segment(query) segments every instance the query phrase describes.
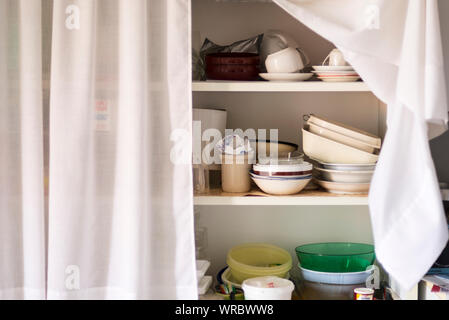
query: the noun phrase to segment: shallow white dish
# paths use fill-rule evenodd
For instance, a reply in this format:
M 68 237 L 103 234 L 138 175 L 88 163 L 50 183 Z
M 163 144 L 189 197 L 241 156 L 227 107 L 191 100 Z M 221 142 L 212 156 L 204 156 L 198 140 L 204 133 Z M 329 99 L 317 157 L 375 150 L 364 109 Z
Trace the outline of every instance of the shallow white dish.
M 359 80 L 361 78 L 359 77 L 319 77 L 317 78 L 321 80 L 324 82 L 355 82 Z
M 371 181 L 374 171 L 350 171 L 330 170 L 317 167 L 314 169 L 316 173 L 317 172 L 321 180 L 340 183 L 368 183 Z
M 344 135 L 361 141 L 371 145 L 376 148 L 381 148 L 381 138 L 367 132 L 344 124 L 334 121 L 329 120 L 325 118 L 314 115 L 309 115 L 309 119 L 307 120 L 307 124 L 312 123 Z
M 301 270 L 301 274 L 304 280 L 318 283 L 333 284 L 347 285 L 354 284 L 358 284 L 365 283 L 368 278 L 373 272 L 374 268 L 372 267 L 365 271 L 357 272 L 336 273 L 322 272 L 315 271 L 303 268 L 299 263 L 298 265 L 299 269 Z
M 302 128 L 303 140 L 303 149 L 305 154 L 311 158 L 324 162 L 332 163 L 355 164 L 373 164 L 377 162 L 379 156 L 346 145 L 326 138 L 303 129 Z
M 374 171 L 376 166 L 376 164 L 340 164 L 330 163 L 319 161 L 315 159 L 310 159 L 314 162 L 314 167 L 318 167 L 331 170 L 348 171 Z
M 323 75 L 336 76 L 360 76 L 354 71 L 312 71 L 312 73 L 314 73 L 318 75 L 319 76 Z
M 320 126 L 316 124 L 312 123 L 308 123 L 310 133 L 311 132 L 317 134 L 321 136 L 344 144 L 364 151 L 369 153 L 373 153 L 378 150 L 376 147 L 354 138 L 342 134 Z
M 319 66 L 312 66 L 315 71 L 352 71 L 355 69 L 351 66 L 335 66 L 321 65 Z
M 313 75 L 313 73 L 260 73 L 259 76 L 266 80 L 271 81 L 285 81 L 289 82 L 300 81 L 304 81 L 310 79 Z
M 313 165 L 307 162 L 302 162 L 304 163 L 287 165 L 280 164 L 282 165 L 264 164 L 257 164 L 253 165 L 253 170 L 255 171 L 270 172 L 304 172 L 311 171 L 313 167 Z
M 281 181 L 294 180 L 299 180 L 308 179 L 312 177 L 312 172 L 303 174 L 300 174 L 288 176 L 269 176 L 259 175 L 252 171 L 249 172 L 250 176 L 250 177 L 263 180 L 276 180 Z
M 314 181 L 329 192 L 337 194 L 365 194 L 369 192 L 370 184 L 371 183 L 340 183 L 320 180 L 315 178 Z
M 289 195 L 298 193 L 305 188 L 307 184 L 311 181 L 313 175 L 308 175 L 299 177 L 291 178 L 286 178 L 262 177 L 251 174 L 251 178 L 262 191 L 268 194 L 279 195 Z

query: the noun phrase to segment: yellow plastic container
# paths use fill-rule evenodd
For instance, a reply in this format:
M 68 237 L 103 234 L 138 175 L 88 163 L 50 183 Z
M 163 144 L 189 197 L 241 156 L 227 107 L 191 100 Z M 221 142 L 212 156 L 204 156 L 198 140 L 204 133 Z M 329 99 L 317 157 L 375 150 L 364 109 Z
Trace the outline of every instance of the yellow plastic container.
M 242 283 L 246 279 L 264 276 L 276 276 L 284 278 L 292 267 L 292 259 L 289 253 L 285 250 L 274 245 L 258 243 L 250 243 L 236 246 L 230 249 L 227 256 L 227 263 L 230 269 L 232 276 L 238 283 Z

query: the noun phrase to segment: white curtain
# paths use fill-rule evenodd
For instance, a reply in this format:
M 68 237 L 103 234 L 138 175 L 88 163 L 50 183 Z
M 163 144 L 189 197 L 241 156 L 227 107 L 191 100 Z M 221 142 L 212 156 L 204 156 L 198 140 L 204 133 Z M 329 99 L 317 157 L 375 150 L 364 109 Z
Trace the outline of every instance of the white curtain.
M 0 0 L 0 4 L 9 10 L 0 10 L 0 78 L 0 145 L 2 149 L 0 156 L 0 297 L 67 299 L 197 299 L 195 262 L 191 165 L 191 109 L 190 0 L 104 0 L 10 1 Z M 51 72 L 49 114 L 49 159 L 48 242 L 45 246 L 43 179 L 43 156 L 41 62 L 41 4 L 52 11 L 51 20 L 43 21 L 45 26 L 51 22 L 51 49 L 44 48 L 44 61 L 50 59 Z M 33 290 L 28 295 L 20 291 Z
M 448 241 L 447 223 L 444 215 L 439 187 L 427 140 L 442 134 L 447 129 L 448 113 L 437 0 L 273 0 L 289 13 L 317 33 L 331 41 L 342 50 L 346 58 L 355 68 L 374 93 L 388 105 L 387 123 L 388 129 L 369 195 L 370 210 L 377 258 L 389 274 L 406 290 L 412 288 L 430 268 Z
M 173 142 L 169 140 L 174 130 L 183 130 L 187 136 L 191 136 L 190 39 L 190 1 L 140 0 L 60 0 L 54 1 L 51 73 L 50 126 L 50 177 L 48 269 L 48 298 L 151 299 L 197 299 L 195 272 L 191 166 L 188 161 L 176 165 L 170 158 Z M 191 144 L 183 144 L 183 154 L 191 154 Z
M 0 0 L 0 299 L 45 299 L 45 228 L 44 195 L 42 83 L 41 28 L 41 7 L 39 1 L 17 0 Z

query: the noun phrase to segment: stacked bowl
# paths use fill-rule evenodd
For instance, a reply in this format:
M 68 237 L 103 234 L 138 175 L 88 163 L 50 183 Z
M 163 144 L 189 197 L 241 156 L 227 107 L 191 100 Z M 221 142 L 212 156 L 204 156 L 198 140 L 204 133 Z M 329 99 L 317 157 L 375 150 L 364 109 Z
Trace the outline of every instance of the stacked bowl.
M 281 278 L 285 278 L 289 272 L 292 266 L 292 260 L 290 254 L 285 250 L 279 247 L 270 244 L 258 243 L 249 243 L 235 246 L 228 251 L 227 258 L 227 263 L 229 267 L 230 274 L 236 283 L 241 284 L 245 279 L 267 276 L 276 276 Z
M 371 179 L 375 169 L 375 165 L 367 164 L 365 165 L 361 164 L 357 165 L 347 164 L 333 164 L 315 161 L 314 173 L 315 181 L 323 188 L 332 193 L 341 194 L 353 194 L 366 193 L 369 191 Z
M 369 133 L 355 128 L 314 115 L 308 115 L 303 130 L 303 145 L 304 153 L 313 161 L 315 166 L 314 173 L 314 179 L 317 184 L 332 193 L 349 194 L 365 193 L 369 191 L 370 184 L 380 150 L 381 142 L 380 138 Z
M 358 287 L 364 287 L 374 271 L 373 263 L 375 259 L 374 246 L 369 244 L 355 243 L 332 242 L 330 243 L 316 243 L 303 245 L 296 247 L 296 252 L 299 262 L 298 266 L 301 274 L 301 284 L 299 285 L 300 295 L 305 299 L 351 299 L 353 290 Z
M 260 157 L 257 164 L 253 165 L 253 170 L 249 173 L 252 179 L 260 189 L 266 193 L 276 195 L 288 195 L 298 193 L 305 188 L 312 178 L 312 164 L 303 161 L 303 155 L 297 152 L 294 152 L 278 158 Z

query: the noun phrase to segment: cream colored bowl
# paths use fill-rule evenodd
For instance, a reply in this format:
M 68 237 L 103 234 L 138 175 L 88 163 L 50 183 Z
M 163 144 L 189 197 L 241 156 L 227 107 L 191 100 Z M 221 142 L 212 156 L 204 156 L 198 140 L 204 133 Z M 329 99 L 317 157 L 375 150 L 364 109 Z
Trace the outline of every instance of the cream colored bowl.
M 307 119 L 307 124 L 314 124 L 327 129 L 331 130 L 335 132 L 360 141 L 370 145 L 375 148 L 381 148 L 381 138 L 359 129 L 348 126 L 344 124 L 333 121 L 314 115 L 310 115 L 308 121 Z
M 309 131 L 316 134 L 321 136 L 344 144 L 358 149 L 370 153 L 374 153 L 379 150 L 371 145 L 357 139 L 339 133 L 320 126 L 312 123 L 308 123 Z
M 309 157 L 319 161 L 337 164 L 337 163 L 348 164 L 373 164 L 377 162 L 379 156 L 343 144 L 326 138 L 310 132 L 302 128 L 303 140 L 303 152 Z

